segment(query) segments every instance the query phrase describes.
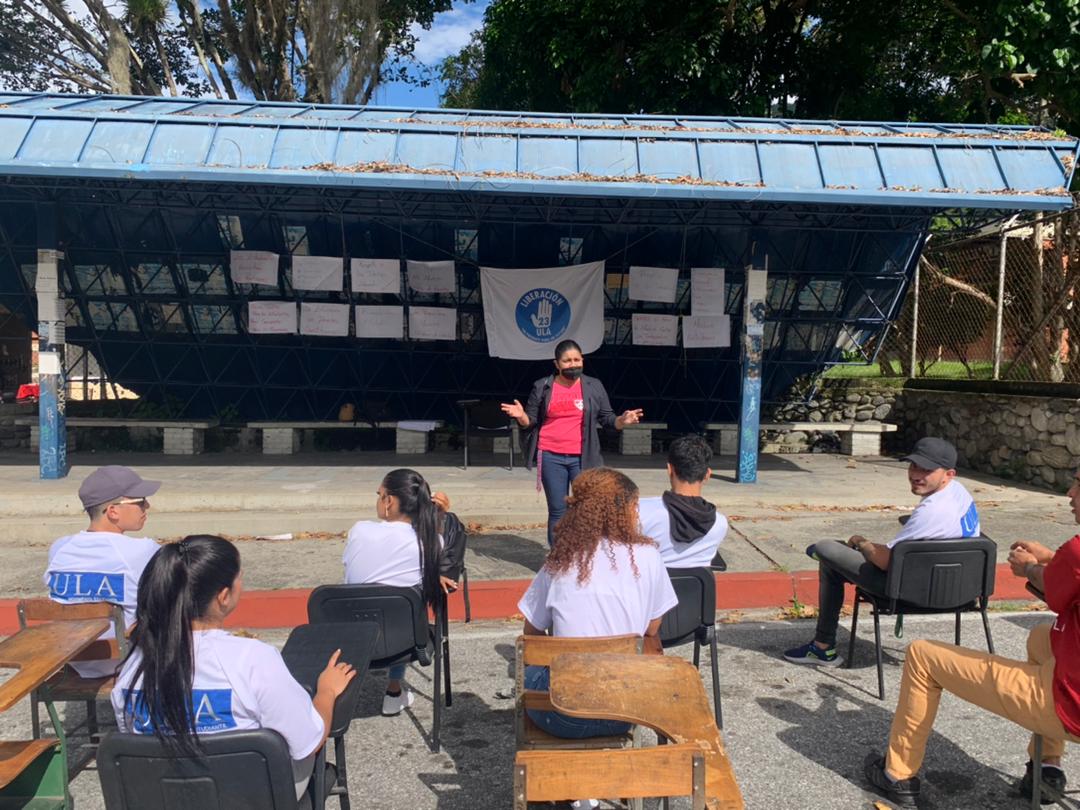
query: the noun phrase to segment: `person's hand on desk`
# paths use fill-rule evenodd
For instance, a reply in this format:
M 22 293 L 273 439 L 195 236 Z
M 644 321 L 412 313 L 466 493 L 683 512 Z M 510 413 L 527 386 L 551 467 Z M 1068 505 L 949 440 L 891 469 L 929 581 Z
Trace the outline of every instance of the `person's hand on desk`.
M 354 668 L 348 663 L 339 661 L 342 650 L 338 649 L 332 654 L 326 667 L 319 676 L 317 684 L 317 695 L 325 694 L 335 699 L 343 693 L 356 674 Z

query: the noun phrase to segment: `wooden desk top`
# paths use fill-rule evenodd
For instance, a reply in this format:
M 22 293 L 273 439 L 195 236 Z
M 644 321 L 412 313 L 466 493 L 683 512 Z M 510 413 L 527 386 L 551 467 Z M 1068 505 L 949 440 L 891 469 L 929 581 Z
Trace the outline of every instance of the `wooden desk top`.
M 705 750 L 707 806 L 724 810 L 743 810 L 744 803 L 705 692 L 699 671 L 688 662 L 677 657 L 573 653 L 556 656 L 551 665 L 550 696 L 552 705 L 557 711 L 570 716 L 617 720 L 649 727 L 676 743 L 695 743 Z
M 92 643 L 111 626 L 107 619 L 88 619 L 85 620 L 49 622 L 21 630 L 0 643 L 0 668 L 14 668 L 19 671 L 0 686 L 0 711 L 7 710 L 49 678 L 74 656 Z

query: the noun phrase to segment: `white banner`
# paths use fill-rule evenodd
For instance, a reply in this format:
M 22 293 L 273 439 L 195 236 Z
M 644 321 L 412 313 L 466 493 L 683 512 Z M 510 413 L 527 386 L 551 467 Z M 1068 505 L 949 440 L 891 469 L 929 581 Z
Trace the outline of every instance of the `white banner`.
M 731 343 L 731 329 L 730 318 L 727 314 L 719 316 L 684 316 L 682 320 L 684 348 L 712 348 L 729 347 Z
M 250 334 L 295 334 L 297 330 L 297 310 L 296 303 L 291 301 L 249 301 L 248 306 L 248 330 Z
M 693 267 L 691 271 L 691 289 L 692 307 L 691 311 L 693 316 L 720 316 L 725 314 L 725 272 L 723 268 L 713 268 Z
M 278 254 L 265 251 L 243 251 L 231 250 L 230 255 L 230 268 L 232 281 L 236 283 L 274 285 L 278 284 Z
M 343 262 L 341 258 L 335 257 L 311 256 L 301 256 L 293 255 L 292 260 L 292 285 L 295 290 L 304 290 L 338 292 L 343 291 Z
M 349 335 L 349 304 L 322 303 L 306 302 L 301 302 L 300 325 L 300 334 L 335 337 Z
M 633 313 L 632 318 L 632 341 L 634 345 L 677 346 L 678 324 L 679 316 L 645 313 Z
M 580 265 L 533 269 L 505 269 L 481 267 L 482 299 L 489 354 L 494 357 L 513 359 L 552 359 L 555 345 L 562 339 L 574 339 L 586 354 L 601 347 L 604 334 L 604 298 L 603 287 L 604 261 Z
M 401 306 L 355 305 L 355 337 L 360 338 L 379 338 L 404 339 L 404 308 Z
M 679 272 L 676 268 L 630 266 L 630 273 L 629 298 L 635 300 L 668 303 L 675 303 Z
M 407 275 L 409 287 L 416 292 L 425 293 L 452 293 L 456 291 L 455 276 L 455 263 L 451 261 L 445 261 L 425 262 L 408 260 L 407 265 Z
M 367 293 L 400 295 L 401 291 L 400 259 L 380 259 L 352 258 L 351 263 L 351 285 L 353 293 Z
M 452 308 L 409 306 L 409 339 L 414 340 L 456 340 L 457 334 L 457 310 Z

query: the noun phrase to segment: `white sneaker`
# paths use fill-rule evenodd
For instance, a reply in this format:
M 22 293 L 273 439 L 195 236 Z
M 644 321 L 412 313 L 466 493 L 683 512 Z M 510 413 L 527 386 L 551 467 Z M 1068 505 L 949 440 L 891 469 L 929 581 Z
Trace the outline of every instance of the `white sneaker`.
M 401 693 L 397 695 L 384 694 L 382 709 L 382 716 L 395 716 L 401 713 L 404 709 L 412 706 L 414 702 L 414 695 L 407 688 L 403 687 Z
M 583 799 L 572 801 L 570 806 L 574 810 L 594 810 L 599 807 L 599 801 L 595 799 Z

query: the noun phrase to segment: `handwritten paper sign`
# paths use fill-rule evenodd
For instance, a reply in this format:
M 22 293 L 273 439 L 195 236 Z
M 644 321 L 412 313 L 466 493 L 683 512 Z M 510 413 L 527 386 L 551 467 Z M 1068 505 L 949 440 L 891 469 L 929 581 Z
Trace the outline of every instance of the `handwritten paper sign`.
M 396 259 L 379 259 L 353 258 L 350 263 L 352 292 L 357 293 L 392 294 L 397 295 L 401 293 L 400 261 Z
M 409 335 L 412 340 L 456 340 L 457 310 L 453 308 L 410 306 L 409 311 Z
M 265 251 L 243 251 L 231 250 L 230 255 L 230 264 L 231 276 L 234 283 L 273 285 L 278 284 L 278 270 L 279 258 L 277 254 Z
M 289 301 L 249 301 L 248 306 L 248 330 L 250 334 L 295 334 L 297 330 L 297 308 L 295 302 Z
M 678 316 L 641 313 L 634 313 L 632 317 L 632 341 L 634 345 L 677 346 L 678 322 Z
M 343 288 L 343 266 L 341 258 L 333 257 L 323 257 L 301 256 L 293 255 L 292 260 L 292 285 L 295 290 L 302 290 L 340 292 Z
M 452 293 L 456 291 L 455 278 L 455 266 L 453 261 L 422 262 L 409 260 L 407 264 L 408 287 L 417 292 L 424 293 Z
M 667 303 L 675 303 L 675 298 L 679 272 L 677 268 L 630 266 L 630 277 L 629 298 L 634 300 Z
M 686 316 L 682 317 L 683 339 L 683 347 L 688 348 L 714 348 L 729 347 L 731 343 L 731 330 L 730 317 L 726 315 L 719 316 Z
M 725 314 L 725 271 L 721 268 L 700 268 L 696 267 L 691 269 L 691 292 L 692 306 L 691 311 L 693 316 L 720 316 Z
M 300 329 L 301 334 L 333 337 L 348 336 L 349 328 L 349 305 L 344 304 L 301 302 Z
M 404 339 L 404 307 L 398 306 L 356 305 L 355 310 L 355 337 L 360 338 L 379 338 Z

